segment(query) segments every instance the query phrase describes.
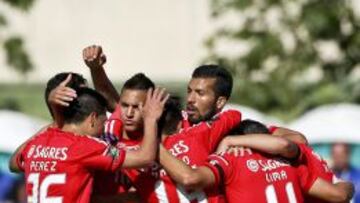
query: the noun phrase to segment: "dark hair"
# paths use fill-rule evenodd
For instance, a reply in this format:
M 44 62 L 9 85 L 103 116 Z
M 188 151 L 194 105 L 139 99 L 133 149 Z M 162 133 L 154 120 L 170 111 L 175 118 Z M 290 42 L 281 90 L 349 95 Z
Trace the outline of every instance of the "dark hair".
M 160 132 L 167 135 L 174 134 L 176 131 L 178 123 L 182 120 L 181 105 L 181 101 L 180 97 L 176 96 L 171 96 L 167 101 L 165 104 L 164 111 L 161 116 L 158 123 L 159 123 L 159 132 Z
M 49 110 L 52 117 L 53 117 L 53 113 L 51 108 L 50 107 L 50 103 L 49 105 L 48 99 L 50 92 L 58 86 L 59 86 L 61 82 L 62 82 L 67 78 L 69 74 L 73 74 L 72 75 L 71 79 L 67 85 L 67 87 L 73 88 L 74 89 L 78 88 L 87 84 L 87 80 L 81 75 L 76 73 L 68 72 L 61 72 L 63 73 L 59 73 L 52 77 L 47 83 L 44 96 L 45 96 L 45 98 L 46 104 Z
M 232 90 L 233 84 L 233 79 L 231 75 L 226 69 L 221 67 L 217 65 L 204 65 L 197 67 L 194 71 L 191 78 L 215 78 L 216 80 L 215 85 L 215 89 L 214 89 L 216 96 L 223 96 L 227 98 L 227 99 L 230 98 Z
M 242 122 L 229 133 L 231 135 L 238 135 L 255 134 L 270 134 L 270 132 L 267 127 L 263 124 L 257 121 L 251 120 L 252 119 L 247 119 L 242 121 L 240 121 Z
M 122 90 L 123 91 L 124 89 L 139 90 L 147 90 L 151 88 L 153 88 L 154 90 L 155 85 L 145 74 L 141 73 L 138 73 L 134 75 L 124 83 Z
M 97 113 L 99 115 L 105 115 L 106 113 L 106 108 L 107 104 L 105 98 L 100 94 L 94 90 L 89 88 L 78 88 L 77 90 L 76 88 L 77 98 L 72 101 L 69 106 L 63 109 L 64 123 L 70 123 L 77 124 L 82 122 L 93 112 Z

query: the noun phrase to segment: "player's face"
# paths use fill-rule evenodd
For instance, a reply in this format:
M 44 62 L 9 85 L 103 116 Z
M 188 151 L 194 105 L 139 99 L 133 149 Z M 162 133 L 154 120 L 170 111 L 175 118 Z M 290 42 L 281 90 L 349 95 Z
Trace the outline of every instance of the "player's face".
M 147 91 L 142 90 L 138 90 L 124 89 L 120 97 L 120 102 L 119 102 L 122 110 L 121 111 L 121 118 L 124 124 L 124 130 L 128 132 L 132 132 L 137 131 L 142 129 L 143 125 L 143 121 L 142 116 L 140 110 L 140 105 L 145 103 L 146 99 Z
M 201 121 L 209 119 L 217 113 L 216 100 L 217 100 L 216 95 L 214 90 L 215 86 L 216 78 L 192 78 L 188 85 L 187 96 L 187 100 L 186 111 L 189 117 L 189 121 L 192 123 L 197 123 Z

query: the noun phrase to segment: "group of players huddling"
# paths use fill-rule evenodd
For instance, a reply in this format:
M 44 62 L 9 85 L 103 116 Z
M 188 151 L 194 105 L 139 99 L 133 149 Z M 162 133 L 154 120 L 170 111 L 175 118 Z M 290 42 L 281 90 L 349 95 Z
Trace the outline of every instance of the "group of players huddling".
M 182 110 L 179 98 L 168 94 L 165 89 L 157 87 L 148 77 L 141 73 L 136 74 L 126 81 L 119 94 L 108 78 L 103 67 L 106 62 L 106 58 L 100 46 L 93 45 L 83 50 L 84 63 L 89 67 L 94 85 L 96 90 L 89 88 L 86 79 L 75 73 L 59 73 L 48 81 L 45 93 L 45 99 L 54 122 L 46 126 L 19 147 L 13 155 L 9 165 L 11 171 L 25 173 L 27 200 L 32 203 L 143 202 L 156 203 L 160 202 L 181 203 L 207 202 L 254 203 L 349 202 L 352 197 L 354 188 L 351 183 L 338 180 L 320 157 L 309 147 L 305 136 L 298 132 L 278 126 L 268 127 L 261 123 L 253 120 L 241 120 L 241 112 L 234 110 L 221 111 L 232 94 L 233 78 L 228 71 L 216 65 L 204 65 L 195 69 L 187 86 L 186 109 Z

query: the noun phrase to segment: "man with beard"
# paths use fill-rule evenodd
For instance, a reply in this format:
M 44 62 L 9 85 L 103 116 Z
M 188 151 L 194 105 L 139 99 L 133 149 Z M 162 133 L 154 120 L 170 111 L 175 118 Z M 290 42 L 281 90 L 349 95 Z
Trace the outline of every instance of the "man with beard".
M 232 77 L 226 70 L 215 65 L 205 65 L 197 68 L 194 72 L 188 86 L 187 109 L 184 116 L 190 120 L 184 119 L 183 128 L 188 129 L 192 124 L 196 124 L 202 121 L 210 121 L 210 127 L 212 122 L 216 122 L 221 115 L 214 117 L 215 114 L 219 113 L 230 96 L 232 88 Z M 125 124 L 131 127 L 132 122 L 123 116 L 119 119 L 115 115 L 125 111 L 122 109 L 128 106 L 123 104 L 122 98 L 124 92 L 122 91 L 120 98 L 120 108 L 116 108 L 117 95 L 115 90 L 106 75 L 102 66 L 105 61 L 105 56 L 102 52 L 101 47 L 95 46 L 90 46 L 83 51 L 85 62 L 90 68 L 96 89 L 102 93 L 107 98 L 109 103 L 113 105 L 115 110 L 111 120 L 108 121 L 109 125 L 106 127 L 108 136 L 134 140 L 134 137 L 130 136 L 124 137 L 124 133 L 118 129 Z M 238 112 L 231 113 L 226 116 L 224 111 L 224 117 L 229 119 L 220 119 L 219 125 L 215 125 L 218 130 L 214 129 L 213 133 L 208 133 L 204 135 L 212 136 L 207 139 L 203 139 L 203 136 L 195 136 L 201 140 L 195 142 L 191 141 L 193 146 L 197 143 L 205 148 L 206 153 L 202 156 L 197 153 L 192 153 L 188 158 L 192 159 L 205 161 L 207 155 L 213 152 L 219 141 L 231 130 L 231 126 L 236 125 L 241 119 L 241 114 Z M 134 183 L 140 177 L 144 177 L 143 172 L 134 171 L 124 171 Z M 142 198 L 152 202 L 163 201 L 157 198 L 149 199 L 145 196 Z M 129 147 L 134 143 L 127 143 L 125 147 Z M 190 136 L 191 133 L 186 133 L 182 136 Z M 128 98 L 135 98 L 130 93 Z M 158 169 L 158 166 L 154 166 L 153 169 Z M 155 189 L 164 186 L 158 185 Z M 175 194 L 177 189 L 174 185 Z M 169 144 L 169 149 L 173 148 Z M 145 188 L 138 187 L 140 190 Z M 132 129 L 136 129 L 134 125 Z M 110 136 L 115 134 L 117 136 Z M 197 150 L 192 149 L 193 152 Z M 139 130 L 136 132 L 142 132 Z M 177 133 L 177 131 L 171 133 Z M 139 135 L 141 139 L 141 133 Z

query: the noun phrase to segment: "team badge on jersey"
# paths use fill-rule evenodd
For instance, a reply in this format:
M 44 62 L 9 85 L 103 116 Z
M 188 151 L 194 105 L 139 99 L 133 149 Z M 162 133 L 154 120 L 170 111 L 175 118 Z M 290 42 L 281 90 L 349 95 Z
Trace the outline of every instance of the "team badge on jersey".
M 251 160 L 247 160 L 247 166 L 250 171 L 254 172 L 258 172 L 259 168 L 259 165 L 256 160 L 250 159 Z

